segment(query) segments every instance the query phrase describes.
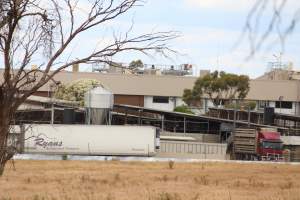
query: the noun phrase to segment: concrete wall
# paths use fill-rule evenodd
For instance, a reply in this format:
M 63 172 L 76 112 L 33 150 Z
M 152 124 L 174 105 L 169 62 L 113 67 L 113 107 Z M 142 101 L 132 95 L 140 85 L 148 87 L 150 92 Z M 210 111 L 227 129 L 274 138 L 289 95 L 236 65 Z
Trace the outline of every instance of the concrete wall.
M 144 96 L 144 107 L 147 108 L 162 110 L 169 111 L 173 111 L 173 108 L 174 110 L 176 103 L 175 105 L 176 98 L 169 97 L 169 103 L 154 103 L 153 100 L 153 96 Z
M 174 98 L 176 99 L 176 107 L 179 106 L 186 105 L 184 101 L 183 102 L 182 98 L 178 97 Z

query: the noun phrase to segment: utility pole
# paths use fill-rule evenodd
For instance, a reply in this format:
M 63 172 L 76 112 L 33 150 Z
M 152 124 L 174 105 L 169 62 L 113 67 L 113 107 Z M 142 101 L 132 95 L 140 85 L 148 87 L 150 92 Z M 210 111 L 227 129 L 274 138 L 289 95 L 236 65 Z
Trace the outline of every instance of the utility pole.
M 53 93 L 53 87 L 54 87 L 51 83 L 49 87 L 49 93 L 48 91 L 49 94 L 47 95 L 50 95 L 51 107 L 51 117 L 50 124 L 54 124 L 54 114 L 55 110 L 54 106 Z
M 236 120 L 237 106 L 237 100 L 235 100 L 234 113 L 233 126 L 234 131 L 235 133 L 236 125 Z
M 248 127 L 250 127 L 250 123 L 251 117 L 250 107 L 248 105 Z
M 280 112 L 279 110 L 280 114 L 279 117 L 280 115 L 279 124 L 280 126 L 281 124 L 281 118 L 282 106 L 282 102 L 284 97 L 282 96 L 279 97 L 280 108 Z

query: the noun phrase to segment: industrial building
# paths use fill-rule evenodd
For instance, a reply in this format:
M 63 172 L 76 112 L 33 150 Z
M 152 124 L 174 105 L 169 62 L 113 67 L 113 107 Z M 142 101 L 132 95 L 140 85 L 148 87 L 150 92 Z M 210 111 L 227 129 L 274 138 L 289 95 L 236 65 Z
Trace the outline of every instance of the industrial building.
M 196 81 L 197 77 L 176 76 L 166 75 L 138 75 L 114 73 L 84 72 L 74 72 L 64 71 L 56 75 L 55 80 L 63 84 L 68 84 L 81 79 L 93 79 L 98 80 L 110 90 L 111 90 L 114 95 L 114 104 L 123 104 L 155 109 L 159 109 L 167 111 L 171 111 L 177 106 L 183 105 L 182 96 L 184 89 L 191 89 Z M 255 79 L 250 81 L 250 91 L 245 99 L 255 101 L 257 102 L 256 110 L 263 110 L 263 108 L 267 106 L 276 108 L 274 112 L 292 115 L 300 115 L 300 80 L 279 80 Z M 50 97 L 54 89 L 51 82 L 40 88 L 36 94 L 37 96 Z M 204 98 L 201 106 L 199 109 L 202 113 L 207 112 L 209 108 L 213 105 L 208 99 Z
M 198 77 L 190 76 L 191 70 L 191 65 L 173 66 L 164 66 L 162 70 L 158 70 L 155 66 L 151 66 L 136 70 L 134 74 L 127 71 L 116 67 L 102 69 L 98 68 L 92 72 L 78 72 L 78 66 L 73 66 L 73 71 L 63 71 L 55 76 L 56 83 L 67 84 L 83 79 L 94 79 L 99 81 L 114 94 L 114 104 L 123 104 L 167 111 L 173 111 L 175 107 L 183 105 L 182 97 L 184 89 L 191 89 Z M 274 107 L 276 113 L 292 115 L 300 115 L 300 84 L 299 73 L 288 69 L 278 69 L 276 68 L 255 79 L 250 81 L 250 90 L 245 100 L 255 101 L 257 105 L 255 110 L 261 111 L 266 107 Z M 47 97 L 51 97 L 56 85 L 52 82 L 49 83 L 40 88 L 35 94 L 36 96 Z M 198 109 L 200 115 L 208 112 L 209 108 L 213 106 L 212 102 L 204 97 Z M 200 77 L 210 72 L 209 70 L 200 70 Z M 4 71 L 1 69 L 0 74 Z
M 187 136 L 191 135 L 200 142 L 198 146 L 190 141 L 169 144 L 167 140 L 162 147 L 162 152 L 168 155 L 176 149 L 176 153 L 185 154 L 190 155 L 193 151 L 196 157 L 202 150 L 203 143 L 210 142 L 225 142 L 232 129 L 228 130 L 223 127 L 234 123 L 239 127 L 270 127 L 274 124 L 261 124 L 261 113 L 251 113 L 251 116 L 245 120 L 243 116 L 245 113 L 237 113 L 237 120 L 233 119 L 227 110 L 224 116 L 199 116 L 180 113 L 172 112 L 175 107 L 184 103 L 181 98 L 184 89 L 188 88 L 192 88 L 197 77 L 192 77 L 168 75 L 147 75 L 111 73 L 87 72 L 72 72 L 64 71 L 55 76 L 55 81 L 64 84 L 68 84 L 81 79 L 94 79 L 98 80 L 111 91 L 114 96 L 114 106 L 111 112 L 112 116 L 112 124 L 120 125 L 129 124 L 149 125 L 161 128 L 164 135 L 169 134 L 177 134 Z M 71 124 L 78 123 L 82 124 L 86 123 L 86 111 L 72 102 L 57 100 L 51 98 L 54 91 L 53 83 L 50 82 L 42 87 L 36 94 L 28 99 L 26 103 L 22 105 L 16 119 L 21 123 L 48 123 L 51 121 L 55 123 Z M 275 111 L 291 115 L 297 114 L 299 106 L 298 90 L 299 84 L 299 80 L 263 80 L 251 80 L 250 85 L 250 91 L 246 99 L 257 101 L 257 110 L 262 109 L 266 106 L 275 106 Z M 284 135 L 298 135 L 299 119 L 292 118 L 293 122 L 292 126 L 275 127 Z M 225 155 L 224 149 L 226 145 L 218 144 L 214 150 L 215 154 L 220 154 Z M 209 100 L 204 98 L 201 110 L 209 110 L 210 104 Z M 276 115 L 275 120 L 283 121 L 285 125 L 289 119 L 282 118 L 282 115 Z M 207 156 L 207 152 L 212 146 L 205 144 L 206 145 L 201 156 Z M 68 106 L 70 108 L 72 115 L 68 114 Z M 286 102 L 293 104 L 287 108 Z M 54 118 L 51 117 L 54 112 L 55 114 Z M 279 102 L 280 107 L 276 108 Z M 23 118 L 24 114 L 28 117 Z M 73 119 L 68 118 L 72 116 Z

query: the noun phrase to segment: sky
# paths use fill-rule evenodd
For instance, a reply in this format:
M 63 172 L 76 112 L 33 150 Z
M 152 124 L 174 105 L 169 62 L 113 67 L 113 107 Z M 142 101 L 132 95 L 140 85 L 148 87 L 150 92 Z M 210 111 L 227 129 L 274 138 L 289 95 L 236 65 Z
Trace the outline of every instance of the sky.
M 247 59 L 250 54 L 249 43 L 249 39 L 239 40 L 246 22 L 246 18 L 251 8 L 255 2 L 254 0 L 153 0 L 147 0 L 143 6 L 137 7 L 114 21 L 111 25 L 113 29 L 121 32 L 129 28 L 133 21 L 134 27 L 131 34 L 136 35 L 154 31 L 179 31 L 181 36 L 174 41 L 170 41 L 169 45 L 181 54 L 170 59 L 166 59 L 159 56 L 149 57 L 134 53 L 128 53 L 119 55 L 114 58 L 116 61 L 127 63 L 133 60 L 140 59 L 145 63 L 153 64 L 172 64 L 177 65 L 185 63 L 189 63 L 193 65 L 195 75 L 199 75 L 200 69 L 221 70 L 232 73 L 242 74 L 246 74 L 253 78 L 263 74 L 268 68 L 268 62 L 276 61 L 276 57 L 282 52 L 282 62 L 292 62 L 295 70 L 300 70 L 300 57 L 298 56 L 300 40 L 300 31 L 297 27 L 284 43 L 284 52 L 277 39 L 277 34 L 272 32 L 262 49 L 256 53 L 254 57 Z M 283 13 L 282 28 L 286 27 L 296 8 L 300 8 L 300 3 L 295 0 L 290 0 L 286 5 Z M 261 19 L 261 34 L 263 30 L 268 24 L 272 13 L 266 9 L 266 13 Z M 92 32 L 89 38 L 98 37 L 98 33 Z
M 167 59 L 156 54 L 150 57 L 134 52 L 123 53 L 113 57 L 113 60 L 122 63 L 129 63 L 133 60 L 141 59 L 146 64 L 169 65 L 192 64 L 194 75 L 199 75 L 199 70 L 222 70 L 231 73 L 244 74 L 248 75 L 252 78 L 258 77 L 268 70 L 268 62 L 276 61 L 276 57 L 282 52 L 282 62 L 292 62 L 295 70 L 300 70 L 300 58 L 298 55 L 300 48 L 300 30 L 298 25 L 288 37 L 284 44 L 284 50 L 278 41 L 278 35 L 275 31 L 271 33 L 260 50 L 256 52 L 255 56 L 247 59 L 250 54 L 249 41 L 245 36 L 242 41 L 239 39 L 243 32 L 246 22 L 247 16 L 256 0 L 147 0 L 143 0 L 142 6 L 138 6 L 133 8 L 129 11 L 110 22 L 89 31 L 74 41 L 68 49 L 64 57 L 64 60 L 80 58 L 87 55 L 98 46 L 104 45 L 112 41 L 112 33 L 119 34 L 125 33 L 133 26 L 129 36 L 136 36 L 150 32 L 167 31 L 179 31 L 180 37 L 169 42 L 168 45 L 179 53 Z M 279 30 L 283 31 L 288 25 L 296 10 L 300 8 L 300 4 L 299 0 L 288 0 L 284 8 L 280 24 Z M 285 0 L 264 0 L 270 3 L 266 8 L 264 13 L 261 17 L 256 30 L 257 35 L 261 35 L 271 19 L 272 13 L 272 2 L 279 4 Z M 78 4 L 79 12 L 75 15 L 76 20 L 80 20 L 86 12 L 88 0 L 80 0 Z M 91 71 L 91 66 L 84 65 L 79 68 L 83 71 Z M 35 57 L 32 61 L 33 64 L 37 64 L 40 57 Z M 68 23 L 64 22 L 63 26 L 68 27 Z

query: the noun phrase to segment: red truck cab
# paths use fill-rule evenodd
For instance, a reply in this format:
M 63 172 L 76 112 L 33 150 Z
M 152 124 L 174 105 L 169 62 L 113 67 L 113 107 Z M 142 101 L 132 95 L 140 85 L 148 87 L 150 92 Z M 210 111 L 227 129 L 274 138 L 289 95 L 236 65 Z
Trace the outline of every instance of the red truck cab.
M 263 160 L 282 160 L 283 158 L 283 143 L 281 139 L 280 138 L 280 134 L 279 132 L 271 131 L 260 131 L 258 132 L 257 143 L 257 153 L 260 159 Z

